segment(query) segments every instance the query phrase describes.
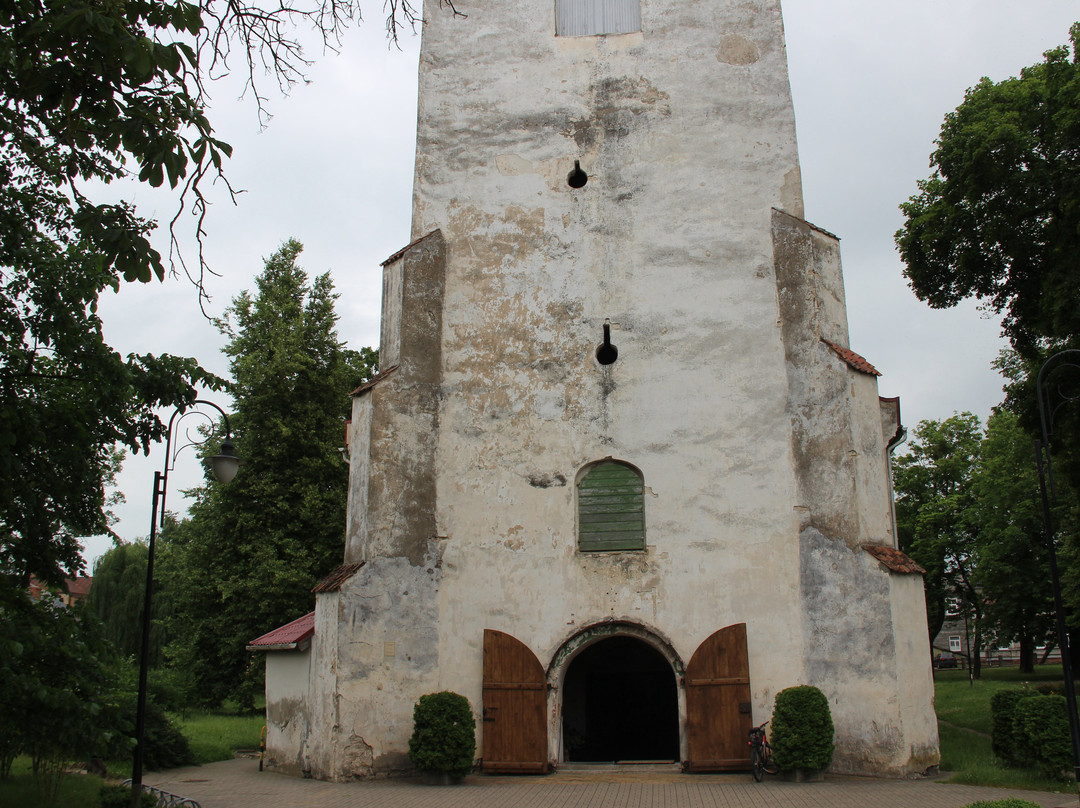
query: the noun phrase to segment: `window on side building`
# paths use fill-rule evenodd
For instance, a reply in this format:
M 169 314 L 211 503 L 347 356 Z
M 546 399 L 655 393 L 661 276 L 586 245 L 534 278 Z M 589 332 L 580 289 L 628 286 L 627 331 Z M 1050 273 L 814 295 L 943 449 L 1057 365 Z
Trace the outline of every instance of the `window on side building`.
M 556 35 L 561 36 L 588 36 L 629 33 L 641 30 L 640 9 L 640 0 L 556 0 Z
M 961 636 L 949 636 L 949 645 L 950 651 L 955 652 L 962 651 Z
M 637 469 L 625 463 L 608 459 L 585 468 L 577 484 L 579 549 L 584 552 L 641 550 L 645 548 L 644 493 L 643 477 Z

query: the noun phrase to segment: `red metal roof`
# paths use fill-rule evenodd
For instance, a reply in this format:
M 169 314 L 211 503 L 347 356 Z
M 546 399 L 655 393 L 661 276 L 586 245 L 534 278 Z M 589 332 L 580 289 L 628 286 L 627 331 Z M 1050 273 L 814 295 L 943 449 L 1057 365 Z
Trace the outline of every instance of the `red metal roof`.
M 822 341 L 827 345 L 845 362 L 852 368 L 857 371 L 876 376 L 882 375 L 878 370 L 863 357 L 848 348 L 842 347 L 824 339 Z
M 863 549 L 872 555 L 890 570 L 897 573 L 924 574 L 925 570 L 904 553 L 892 547 L 883 545 L 863 545 Z
M 249 643 L 248 648 L 255 650 L 283 650 L 296 648 L 298 644 L 312 637 L 314 633 L 315 612 L 313 611 L 308 614 L 257 638 Z

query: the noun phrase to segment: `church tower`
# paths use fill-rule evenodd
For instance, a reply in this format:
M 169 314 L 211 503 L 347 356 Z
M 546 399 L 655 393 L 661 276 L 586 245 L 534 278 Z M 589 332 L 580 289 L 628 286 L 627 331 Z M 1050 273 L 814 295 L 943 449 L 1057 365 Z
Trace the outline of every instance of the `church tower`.
M 747 769 L 746 730 L 770 718 L 775 693 L 794 684 L 815 684 L 828 696 L 837 732 L 836 771 L 905 775 L 937 764 L 938 748 L 921 571 L 896 549 L 887 454 L 902 435 L 898 399 L 879 399 L 876 369 L 850 347 L 837 238 L 805 221 L 779 0 L 456 0 L 457 15 L 436 0 L 427 0 L 421 54 L 412 243 L 385 261 L 380 375 L 356 391 L 350 433 L 350 503 L 345 564 L 318 587 L 304 732 L 270 737 L 271 760 L 325 778 L 370 777 L 407 770 L 413 704 L 421 694 L 449 689 L 467 696 L 476 715 L 483 771 L 545 771 L 573 761 L 665 760 L 693 771 Z

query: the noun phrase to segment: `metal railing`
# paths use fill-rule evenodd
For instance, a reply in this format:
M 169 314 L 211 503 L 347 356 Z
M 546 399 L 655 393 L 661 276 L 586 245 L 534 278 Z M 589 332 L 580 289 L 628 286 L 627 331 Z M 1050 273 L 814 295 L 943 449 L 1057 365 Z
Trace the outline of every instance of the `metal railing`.
M 142 789 L 154 795 L 157 801 L 158 808 L 202 808 L 196 800 L 176 795 L 153 786 L 148 785 L 144 783 Z M 133 781 L 130 778 L 123 781 L 122 785 L 130 787 Z

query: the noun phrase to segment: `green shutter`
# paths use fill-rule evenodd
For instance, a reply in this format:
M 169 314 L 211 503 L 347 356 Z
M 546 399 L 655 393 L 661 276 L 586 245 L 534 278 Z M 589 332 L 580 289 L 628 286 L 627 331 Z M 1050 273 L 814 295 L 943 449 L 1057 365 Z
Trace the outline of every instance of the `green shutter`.
M 579 547 L 583 551 L 641 550 L 645 547 L 643 480 L 633 468 L 614 462 L 603 462 L 593 467 L 578 484 L 579 530 Z

